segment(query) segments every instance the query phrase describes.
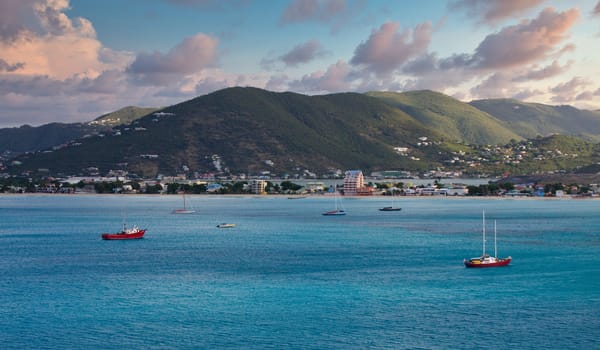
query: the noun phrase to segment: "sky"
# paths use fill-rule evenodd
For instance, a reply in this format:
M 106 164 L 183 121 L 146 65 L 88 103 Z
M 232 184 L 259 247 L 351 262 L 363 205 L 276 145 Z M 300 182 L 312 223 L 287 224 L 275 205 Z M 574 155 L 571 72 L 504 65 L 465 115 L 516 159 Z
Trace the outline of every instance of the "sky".
M 231 86 L 251 86 L 274 91 L 290 91 L 310 95 L 344 92 L 435 90 L 466 102 L 486 98 L 509 98 L 554 105 L 570 105 L 584 109 L 600 109 L 600 0 L 187 0 L 0 0 L 0 127 L 35 126 L 53 122 L 85 122 L 126 106 L 165 107 Z

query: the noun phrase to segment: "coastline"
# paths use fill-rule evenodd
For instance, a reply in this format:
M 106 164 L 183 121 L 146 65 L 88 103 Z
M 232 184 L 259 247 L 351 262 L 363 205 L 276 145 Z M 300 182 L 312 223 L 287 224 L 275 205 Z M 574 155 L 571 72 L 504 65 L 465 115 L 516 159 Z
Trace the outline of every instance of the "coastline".
M 410 195 L 408 196 L 394 196 L 395 200 L 401 201 L 404 199 L 419 199 L 424 200 L 428 199 L 435 200 L 477 200 L 482 199 L 491 200 L 514 200 L 518 201 L 525 200 L 561 201 L 568 200 L 599 200 L 600 196 L 573 196 L 567 195 L 559 197 L 516 196 L 452 196 L 430 195 Z M 156 194 L 134 193 L 123 193 L 119 194 L 109 193 L 46 193 L 41 192 L 37 193 L 0 193 L 0 197 L 53 197 L 57 196 L 64 197 L 80 196 L 85 197 L 97 196 L 102 197 L 123 197 L 130 196 L 156 198 L 157 197 L 175 197 L 179 194 Z M 258 194 L 185 194 L 189 197 L 226 198 L 250 198 L 263 199 L 286 198 L 291 196 L 288 194 L 266 194 L 262 195 Z M 361 196 L 348 196 L 340 195 L 341 199 L 355 200 L 378 199 L 389 199 L 390 196 L 381 195 Z M 330 199 L 331 196 L 326 194 L 302 194 L 301 196 L 308 198 L 325 198 Z

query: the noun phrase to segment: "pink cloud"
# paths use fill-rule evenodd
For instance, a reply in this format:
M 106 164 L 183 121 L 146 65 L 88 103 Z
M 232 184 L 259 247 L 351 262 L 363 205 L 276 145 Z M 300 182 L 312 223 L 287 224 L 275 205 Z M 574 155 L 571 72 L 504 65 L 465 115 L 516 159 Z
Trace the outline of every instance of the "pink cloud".
M 500 68 L 507 68 L 530 63 L 547 58 L 555 52 L 557 46 L 568 37 L 567 32 L 579 17 L 579 10 L 573 9 L 563 12 L 557 12 L 551 8 L 545 8 L 536 19 L 521 22 L 520 24 L 506 27 L 496 34 L 488 35 L 477 48 L 474 57 L 476 67 L 493 69 Z
M 555 76 L 559 75 L 567 71 L 573 61 L 568 62 L 565 66 L 561 66 L 557 61 L 553 61 L 551 65 L 541 68 L 536 70 L 535 68 L 524 74 L 518 77 L 513 79 L 513 81 L 521 82 L 522 81 L 537 80 L 541 80 Z
M 35 0 L 2 0 L 0 3 L 0 40 L 5 40 L 12 41 L 21 33 L 27 29 L 24 23 L 38 21 L 32 10 Z
M 351 72 L 351 68 L 347 63 L 342 60 L 340 60 L 334 64 L 329 66 L 325 72 L 321 71 L 315 72 L 304 76 L 299 80 L 290 83 L 290 86 L 297 91 L 310 92 L 314 92 L 318 93 L 323 92 L 339 92 L 352 90 L 351 87 L 351 83 L 349 80 L 349 75 Z
M 286 23 L 310 21 L 327 21 L 340 14 L 346 10 L 346 0 L 293 0 L 286 8 L 281 18 L 281 23 Z
M 350 63 L 354 65 L 360 65 L 365 67 L 378 75 L 385 75 L 399 68 L 410 59 L 426 52 L 430 42 L 432 30 L 432 23 L 426 23 L 418 24 L 413 31 L 409 29 L 399 32 L 399 24 L 396 22 L 387 22 L 382 25 L 379 30 L 374 30 L 366 41 L 359 44 L 355 51 Z
M 323 55 L 324 52 L 320 44 L 315 38 L 309 41 L 302 44 L 298 45 L 291 50 L 287 53 L 281 56 L 281 60 L 288 66 L 296 66 L 300 64 L 309 62 L 319 56 Z
M 165 54 L 159 52 L 149 53 L 142 53 L 138 55 L 133 63 L 127 68 L 127 72 L 133 75 L 138 81 L 151 84 L 163 84 L 167 82 L 180 79 L 183 76 L 195 73 L 205 68 L 211 67 L 215 65 L 217 59 L 218 39 L 201 33 L 191 37 L 187 38 L 182 42 Z
M 549 89 L 554 95 L 551 101 L 562 103 L 571 101 L 575 100 L 577 96 L 581 93 L 581 90 L 587 86 L 591 85 L 590 81 L 581 77 L 575 77 L 570 80 L 566 82 L 561 83 Z
M 3 69 L 13 74 L 28 76 L 40 75 L 58 79 L 67 79 L 77 75 L 92 78 L 100 74 L 103 70 L 124 67 L 129 58 L 128 54 L 124 53 L 112 52 L 112 58 L 110 62 L 104 60 L 103 52 L 108 52 L 96 38 L 96 34 L 91 22 L 83 18 L 69 19 L 64 12 L 70 8 L 68 0 L 18 1 L 9 0 L 1 2 L 0 8 L 0 19 L 3 21 L 9 18 L 6 25 L 0 25 L 0 51 L 1 59 L 6 63 L 11 63 Z
M 542 3 L 545 0 L 457 0 L 449 2 L 449 8 L 452 10 L 465 10 L 470 17 L 479 18 L 483 22 L 490 23 L 494 23 L 504 19 L 509 18 L 532 8 Z

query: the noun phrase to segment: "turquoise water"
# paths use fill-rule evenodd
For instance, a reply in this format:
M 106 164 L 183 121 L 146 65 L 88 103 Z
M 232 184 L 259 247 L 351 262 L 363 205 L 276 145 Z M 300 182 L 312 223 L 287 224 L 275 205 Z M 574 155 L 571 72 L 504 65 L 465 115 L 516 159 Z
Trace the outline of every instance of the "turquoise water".
M 269 197 L 236 197 L 188 196 L 188 204 L 198 211 L 191 215 L 173 215 L 169 211 L 182 205 L 177 196 L 0 196 L 0 347 L 4 349 L 223 349 L 227 348 L 276 349 L 436 349 L 461 348 L 570 349 L 599 348 L 600 312 L 600 200 L 399 199 L 396 204 L 404 209 L 400 212 L 380 212 L 376 209 L 390 204 L 385 198 L 344 199 L 346 217 L 324 217 L 320 213 L 333 208 L 333 199 L 321 197 L 292 200 Z M 481 254 L 481 209 L 486 211 L 488 233 L 493 234 L 493 220 L 497 220 L 499 255 L 514 257 L 509 268 L 464 269 L 462 259 Z M 149 228 L 144 239 L 128 241 L 101 241 L 100 233 L 119 230 L 124 216 L 129 224 Z M 216 229 L 219 222 L 236 222 L 236 229 Z M 493 251 L 493 240 L 487 242 Z

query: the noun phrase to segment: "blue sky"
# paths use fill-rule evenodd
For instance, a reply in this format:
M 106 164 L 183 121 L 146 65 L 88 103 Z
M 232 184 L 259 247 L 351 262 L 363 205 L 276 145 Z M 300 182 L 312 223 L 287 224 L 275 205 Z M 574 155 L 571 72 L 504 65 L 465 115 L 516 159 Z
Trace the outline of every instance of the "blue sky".
M 400 91 L 427 89 L 439 91 L 464 101 L 485 98 L 510 98 L 556 105 L 568 104 L 587 109 L 600 109 L 600 0 L 450 0 L 446 1 L 356 0 L 29 0 L 3 0 L 0 4 L 0 112 L 0 127 L 62 122 L 88 121 L 100 115 L 129 105 L 146 106 L 167 106 L 229 86 L 253 86 L 274 91 L 291 91 L 311 95 L 351 91 L 362 92 L 375 90 Z

